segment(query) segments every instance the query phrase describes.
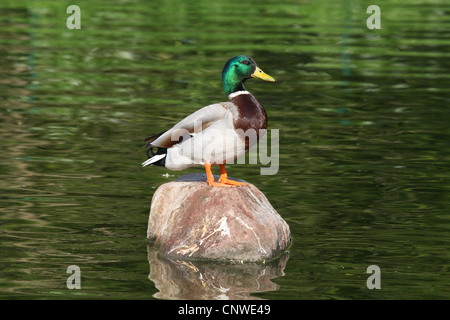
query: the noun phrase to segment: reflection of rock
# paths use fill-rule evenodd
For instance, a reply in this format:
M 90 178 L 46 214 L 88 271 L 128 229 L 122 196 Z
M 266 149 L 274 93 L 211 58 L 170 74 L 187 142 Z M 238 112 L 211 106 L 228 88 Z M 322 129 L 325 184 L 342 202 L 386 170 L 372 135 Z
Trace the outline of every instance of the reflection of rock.
M 247 261 L 260 261 L 269 259 L 279 254 L 289 245 L 290 239 L 289 226 L 274 209 L 261 191 L 251 184 L 245 187 L 233 188 L 210 187 L 206 183 L 189 179 L 171 182 L 161 185 L 154 194 L 152 201 L 148 227 L 147 238 L 155 243 L 166 257 L 178 259 L 189 259 Z
M 270 280 L 284 275 L 283 271 L 289 256 L 287 251 L 280 257 L 267 264 L 257 263 L 231 264 L 231 263 L 190 261 L 182 260 L 172 260 L 161 255 L 158 250 L 151 245 L 148 245 L 148 258 L 150 266 L 150 270 L 149 279 L 153 281 L 159 292 L 154 295 L 155 298 L 166 299 L 198 300 L 202 299 L 215 300 L 223 299 L 236 300 L 259 299 L 250 295 L 252 293 L 272 291 L 278 290 L 279 286 Z

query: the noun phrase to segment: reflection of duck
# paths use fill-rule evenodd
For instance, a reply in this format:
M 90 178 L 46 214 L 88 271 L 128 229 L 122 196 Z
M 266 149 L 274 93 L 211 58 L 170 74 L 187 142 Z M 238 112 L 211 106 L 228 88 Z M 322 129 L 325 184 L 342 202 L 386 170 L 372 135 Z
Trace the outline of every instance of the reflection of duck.
M 255 263 L 234 264 L 200 261 L 171 260 L 162 256 L 157 248 L 150 243 L 147 248 L 150 268 L 149 278 L 154 284 L 158 291 L 153 296 L 158 299 L 221 300 L 227 299 L 232 300 L 240 300 L 261 299 L 253 295 L 254 293 L 279 291 L 280 286 L 271 280 L 284 276 L 284 270 L 290 255 L 287 251 L 279 257 L 265 264 Z
M 150 147 L 149 151 L 152 155 L 141 165 L 145 166 L 151 164 L 160 165 L 172 170 L 181 170 L 193 166 L 205 166 L 207 177 L 207 183 L 211 186 L 219 186 L 224 187 L 246 185 L 240 182 L 229 180 L 225 168 L 225 163 L 233 161 L 245 152 L 258 141 L 260 130 L 267 129 L 267 117 L 264 108 L 252 94 L 245 90 L 243 83 L 248 79 L 254 77 L 267 81 L 275 81 L 275 79 L 263 72 L 250 57 L 241 55 L 232 58 L 226 63 L 222 72 L 222 77 L 224 89 L 230 101 L 209 105 L 193 113 L 168 130 L 145 139 L 146 147 Z M 211 165 L 220 165 L 221 175 L 219 181 L 215 182 L 211 169 Z

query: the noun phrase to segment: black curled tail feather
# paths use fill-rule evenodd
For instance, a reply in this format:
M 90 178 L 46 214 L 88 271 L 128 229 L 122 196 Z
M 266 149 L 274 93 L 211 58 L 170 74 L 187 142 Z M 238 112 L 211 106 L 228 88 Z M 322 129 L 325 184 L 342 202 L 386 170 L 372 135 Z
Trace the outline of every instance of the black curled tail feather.
M 159 147 L 150 147 L 146 152 L 146 154 L 149 159 L 156 155 L 167 154 L 167 148 Z M 155 165 L 164 166 L 165 166 L 166 158 L 167 157 L 163 157 L 163 158 L 151 164 Z M 156 148 L 156 152 L 155 150 Z

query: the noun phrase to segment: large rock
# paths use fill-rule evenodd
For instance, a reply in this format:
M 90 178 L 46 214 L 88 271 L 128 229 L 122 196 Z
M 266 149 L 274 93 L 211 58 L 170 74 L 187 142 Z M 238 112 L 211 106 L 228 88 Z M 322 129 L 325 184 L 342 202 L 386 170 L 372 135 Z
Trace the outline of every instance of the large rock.
M 210 187 L 204 182 L 206 178 L 202 175 L 187 175 L 179 181 L 175 181 L 163 184 L 155 192 L 152 201 L 148 226 L 147 238 L 155 244 L 166 257 L 181 259 L 217 260 L 240 261 L 263 261 L 275 257 L 288 247 L 290 240 L 290 233 L 289 226 L 274 209 L 262 192 L 253 185 L 246 182 L 249 186 L 232 188 Z

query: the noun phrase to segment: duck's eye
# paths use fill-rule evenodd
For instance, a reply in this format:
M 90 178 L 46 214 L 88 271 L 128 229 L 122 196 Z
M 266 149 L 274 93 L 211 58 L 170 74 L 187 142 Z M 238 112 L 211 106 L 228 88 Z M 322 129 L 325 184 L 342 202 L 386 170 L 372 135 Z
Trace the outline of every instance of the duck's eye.
M 251 63 L 247 60 L 244 60 L 240 62 L 245 65 L 249 65 Z

